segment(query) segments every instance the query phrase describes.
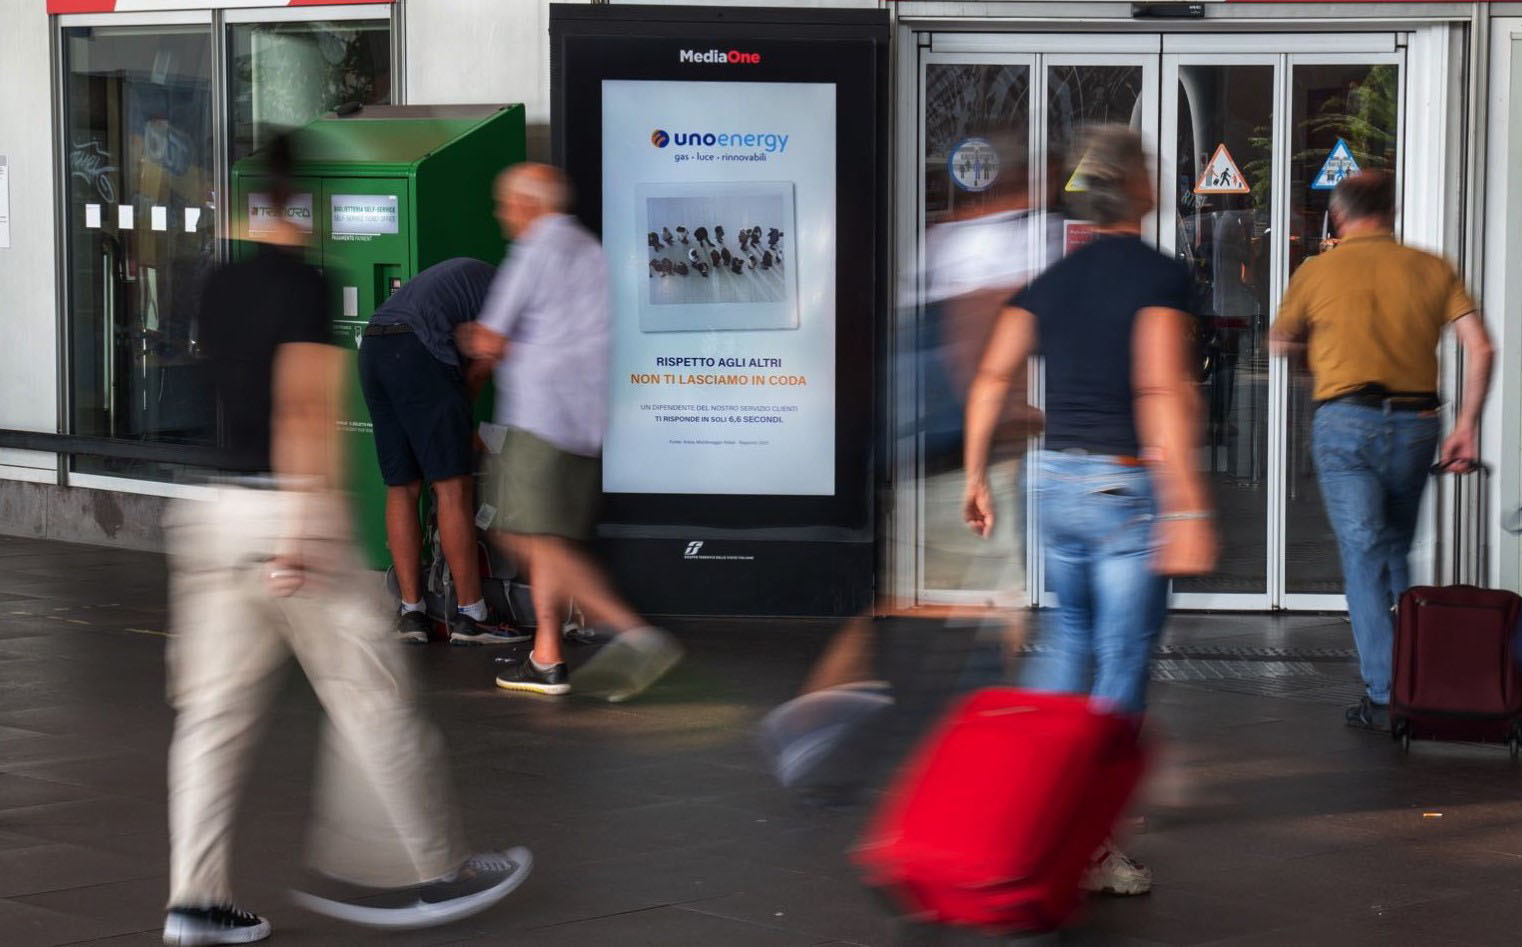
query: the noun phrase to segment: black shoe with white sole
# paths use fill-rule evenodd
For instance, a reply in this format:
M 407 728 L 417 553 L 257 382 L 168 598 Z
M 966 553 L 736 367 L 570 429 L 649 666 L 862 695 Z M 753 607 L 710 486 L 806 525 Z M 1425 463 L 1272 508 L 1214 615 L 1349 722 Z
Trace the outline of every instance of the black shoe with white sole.
M 316 913 L 358 925 L 395 930 L 417 929 L 442 925 L 477 914 L 502 900 L 525 880 L 532 868 L 532 855 L 526 848 L 518 847 L 505 852 L 474 855 L 452 874 L 444 878 L 407 888 L 382 890 L 354 897 L 330 898 L 304 892 L 293 892 L 293 898 L 300 905 Z
M 570 690 L 566 666 L 563 662 L 544 668 L 536 666 L 528 654 L 516 659 L 499 659 L 496 685 L 501 689 L 536 693 L 555 696 L 567 694 Z
M 532 635 L 522 631 L 496 616 L 491 614 L 485 620 L 479 621 L 464 613 L 459 611 L 450 622 L 450 643 L 456 645 L 493 645 L 519 643 L 531 640 Z
M 174 906 L 167 913 L 163 933 L 163 943 L 170 945 L 224 945 L 254 943 L 268 938 L 271 932 L 270 922 L 259 916 L 229 904 L 203 907 Z
M 403 611 L 398 614 L 394 627 L 399 639 L 407 643 L 414 643 L 423 644 L 429 641 L 432 629 L 432 621 L 424 611 Z

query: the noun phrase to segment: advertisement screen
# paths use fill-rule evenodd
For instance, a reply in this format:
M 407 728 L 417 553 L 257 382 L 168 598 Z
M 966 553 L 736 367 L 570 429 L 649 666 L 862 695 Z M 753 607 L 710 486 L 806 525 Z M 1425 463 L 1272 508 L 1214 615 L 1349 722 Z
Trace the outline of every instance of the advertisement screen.
M 604 490 L 610 493 L 832 496 L 836 486 L 836 86 L 825 82 L 703 82 L 609 79 L 602 82 L 602 235 L 612 279 L 613 339 L 609 426 L 604 446 Z

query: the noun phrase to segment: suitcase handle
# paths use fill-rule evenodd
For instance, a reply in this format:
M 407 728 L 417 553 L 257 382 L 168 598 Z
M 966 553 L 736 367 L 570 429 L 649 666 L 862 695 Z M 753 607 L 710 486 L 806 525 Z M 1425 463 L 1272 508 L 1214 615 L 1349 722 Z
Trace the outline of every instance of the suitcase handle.
M 1490 470 L 1486 464 L 1475 458 L 1460 458 L 1448 462 L 1435 464 L 1430 469 L 1430 473 L 1437 476 L 1446 474 L 1463 475 L 1476 472 L 1488 474 Z
M 1491 550 L 1489 536 L 1489 518 L 1490 502 L 1488 481 L 1492 472 L 1489 466 L 1477 458 L 1459 458 L 1448 462 L 1435 464 L 1430 469 L 1431 474 L 1438 476 L 1449 474 L 1460 476 L 1477 473 L 1482 476 L 1477 487 L 1478 507 L 1480 526 L 1477 586 L 1486 587 L 1489 583 Z M 1522 511 L 1518 511 L 1518 525 L 1522 527 Z M 1502 528 L 1513 531 L 1510 525 L 1503 521 Z

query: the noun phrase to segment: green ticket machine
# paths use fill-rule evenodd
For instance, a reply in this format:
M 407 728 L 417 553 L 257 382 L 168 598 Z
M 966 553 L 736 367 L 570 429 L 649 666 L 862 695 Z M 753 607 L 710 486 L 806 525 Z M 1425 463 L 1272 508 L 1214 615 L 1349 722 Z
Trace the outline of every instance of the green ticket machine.
M 494 214 L 492 183 L 500 170 L 525 158 L 525 107 L 516 105 L 373 106 L 320 119 L 299 130 L 294 192 L 285 209 L 286 216 L 310 233 L 309 258 L 328 276 L 333 342 L 356 353 L 373 310 L 416 273 L 448 258 L 466 256 L 495 264 L 503 258 L 504 240 Z M 360 541 L 371 567 L 383 569 L 390 564 L 384 528 L 384 489 L 376 460 L 371 423 L 360 393 L 355 361 L 350 357 L 346 403 L 340 420 Z M 236 259 L 252 253 L 261 226 L 268 226 L 274 214 L 259 152 L 235 164 L 231 174 Z

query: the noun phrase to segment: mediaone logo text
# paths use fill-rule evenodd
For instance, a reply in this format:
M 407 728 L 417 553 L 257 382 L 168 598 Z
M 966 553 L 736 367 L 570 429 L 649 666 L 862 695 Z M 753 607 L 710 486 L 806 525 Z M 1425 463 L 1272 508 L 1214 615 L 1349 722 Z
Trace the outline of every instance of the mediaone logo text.
M 718 49 L 702 51 L 690 49 L 684 49 L 679 52 L 679 61 L 683 63 L 714 64 L 756 65 L 761 62 L 761 55 L 756 52 L 749 52 L 732 49 L 727 51 Z

